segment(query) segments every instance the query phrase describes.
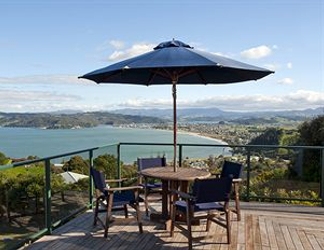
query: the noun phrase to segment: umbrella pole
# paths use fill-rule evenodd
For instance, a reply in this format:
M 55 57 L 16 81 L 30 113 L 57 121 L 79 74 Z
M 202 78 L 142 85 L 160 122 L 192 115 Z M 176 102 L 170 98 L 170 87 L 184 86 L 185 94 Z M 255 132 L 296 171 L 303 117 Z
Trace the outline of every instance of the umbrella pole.
M 173 162 L 174 172 L 177 172 L 177 108 L 176 101 L 177 97 L 176 92 L 176 85 L 177 81 L 176 80 L 172 80 L 172 84 L 173 102 L 173 139 L 174 147 L 173 158 Z

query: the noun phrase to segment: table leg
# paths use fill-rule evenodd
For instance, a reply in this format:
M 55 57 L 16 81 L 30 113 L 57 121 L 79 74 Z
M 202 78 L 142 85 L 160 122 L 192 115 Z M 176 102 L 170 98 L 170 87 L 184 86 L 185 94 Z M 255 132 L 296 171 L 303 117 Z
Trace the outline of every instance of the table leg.
M 240 221 L 241 219 L 240 203 L 239 196 L 239 183 L 234 183 L 234 189 L 235 205 L 235 211 L 234 211 L 237 215 L 237 220 Z
M 162 218 L 166 220 L 167 220 L 169 216 L 168 207 L 169 197 L 168 199 L 169 192 L 168 181 L 164 180 L 162 180 Z
M 170 217 L 169 216 L 169 208 L 168 210 L 169 202 L 169 181 L 165 180 L 162 180 L 162 202 L 161 207 L 162 205 L 162 209 L 161 213 L 151 213 L 150 216 L 150 220 L 155 221 L 162 223 L 164 223 L 167 229 L 167 223 Z

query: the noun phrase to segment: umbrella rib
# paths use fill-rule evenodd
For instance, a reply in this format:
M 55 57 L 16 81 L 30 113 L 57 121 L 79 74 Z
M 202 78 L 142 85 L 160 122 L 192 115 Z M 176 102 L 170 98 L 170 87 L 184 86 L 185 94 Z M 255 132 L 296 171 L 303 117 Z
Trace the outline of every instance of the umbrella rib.
M 180 70 L 173 70 L 172 72 L 166 68 L 162 68 L 160 69 L 156 69 L 152 70 L 151 69 L 152 73 L 149 78 L 148 83 L 148 85 L 152 82 L 156 74 L 167 79 L 178 82 L 178 79 L 191 74 L 196 73 L 204 84 L 208 84 L 207 83 L 205 79 L 202 75 L 197 68 L 192 68 L 188 70 L 186 70 L 183 68 Z
M 173 77 L 173 76 L 169 71 L 164 68 L 160 69 L 161 68 L 152 70 L 151 69 L 152 73 L 148 81 L 148 84 L 150 84 L 154 78 L 156 76 L 154 75 L 158 75 L 162 77 L 163 77 L 172 81 Z
M 204 84 L 207 84 L 207 81 L 206 80 L 202 75 L 199 70 L 195 67 L 195 68 L 190 69 L 183 72 L 179 74 L 178 73 L 178 78 L 181 78 L 187 75 L 194 74 L 192 73 L 196 73 Z
M 201 80 L 205 85 L 207 85 L 207 81 L 206 80 L 203 76 L 198 70 L 197 73 Z
M 159 84 L 172 84 L 173 103 L 174 115 L 174 171 L 176 171 L 177 157 L 177 127 L 176 100 L 177 84 L 205 84 L 212 83 L 216 84 L 240 82 L 253 79 L 256 80 L 275 72 L 236 61 L 231 59 L 200 51 L 195 51 L 189 46 L 180 41 L 173 40 L 161 43 L 152 51 L 89 73 L 81 77 L 87 79 L 95 81 L 97 83 L 126 83 L 146 85 Z

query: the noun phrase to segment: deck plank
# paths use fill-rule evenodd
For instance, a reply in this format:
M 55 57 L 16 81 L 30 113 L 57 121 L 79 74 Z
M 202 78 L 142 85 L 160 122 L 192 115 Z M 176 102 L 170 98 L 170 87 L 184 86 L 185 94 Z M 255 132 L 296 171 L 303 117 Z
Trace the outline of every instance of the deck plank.
M 247 249 L 249 249 L 254 250 L 253 227 L 253 216 L 254 215 L 250 214 L 245 217 L 245 236 L 246 234 L 245 240 L 246 244 L 245 244 Z
M 261 235 L 260 230 L 259 221 L 254 215 L 253 220 L 252 226 L 253 230 L 253 240 L 254 248 L 257 249 L 261 249 Z
M 271 246 L 270 245 L 268 235 L 266 224 L 266 218 L 263 217 L 265 216 L 259 216 L 259 222 L 261 238 L 261 243 L 262 249 L 266 249 Z
M 276 220 L 277 221 L 273 221 L 273 230 L 274 230 L 273 232 L 276 239 L 277 245 L 280 250 L 285 250 L 287 249 L 287 245 L 286 247 L 284 236 L 282 231 L 280 225 L 281 222 Z
M 286 246 L 289 249 L 294 249 L 295 247 L 294 242 L 293 244 L 293 240 L 291 236 L 287 225 L 281 225 L 281 231 L 282 231 Z
M 306 235 L 304 230 L 302 229 L 301 229 L 297 230 L 298 237 L 300 238 L 300 239 L 304 249 L 313 249 L 309 242 L 308 237 Z
M 226 244 L 226 230 L 213 222 L 209 232 L 205 232 L 205 222 L 203 221 L 200 226 L 193 226 L 193 232 L 194 239 L 193 243 L 194 249 L 201 250 L 233 250 L 286 249 L 315 250 L 324 249 L 324 218 L 322 214 L 314 213 L 315 214 L 282 211 L 271 211 L 242 208 L 242 217 L 241 221 L 237 221 L 235 216 L 232 216 L 231 223 L 232 242 L 230 245 Z M 131 250 L 140 249 L 147 250 L 151 249 L 156 250 L 187 249 L 188 244 L 187 239 L 181 231 L 176 227 L 174 237 L 170 237 L 170 233 L 164 229 L 163 225 L 155 222 L 149 221 L 147 217 L 143 215 L 143 234 L 139 233 L 137 222 L 131 214 L 129 219 L 125 220 L 122 216 L 117 214 L 109 230 L 107 240 L 103 236 L 103 230 L 100 225 L 93 226 L 93 215 L 92 211 L 88 211 L 55 230 L 52 235 L 48 235 L 41 238 L 26 248 L 30 250 L 49 249 L 53 250 L 64 249 L 72 249 L 79 250 L 94 249 Z

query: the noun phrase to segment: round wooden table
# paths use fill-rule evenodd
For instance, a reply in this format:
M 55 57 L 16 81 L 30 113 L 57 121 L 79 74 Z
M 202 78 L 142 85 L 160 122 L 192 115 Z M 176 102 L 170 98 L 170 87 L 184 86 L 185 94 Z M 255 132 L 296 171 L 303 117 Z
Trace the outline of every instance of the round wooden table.
M 196 179 L 202 179 L 207 178 L 211 175 L 208 171 L 192 168 L 177 168 L 177 171 L 175 173 L 173 167 L 154 167 L 152 168 L 148 168 L 141 171 L 140 172 L 141 175 L 146 178 L 154 178 L 162 180 L 162 214 L 158 215 L 152 214 L 151 219 L 159 218 L 166 222 L 170 218 L 170 214 L 168 210 L 169 201 L 168 196 L 169 192 L 169 188 L 174 189 L 180 187 L 181 191 L 188 192 L 188 185 L 190 181 L 194 181 Z
M 141 175 L 148 177 L 171 181 L 192 181 L 196 179 L 197 178 L 207 178 L 211 175 L 208 171 L 192 168 L 177 168 L 177 172 L 174 172 L 174 171 L 173 167 L 155 167 L 151 168 L 148 168 L 141 171 Z

